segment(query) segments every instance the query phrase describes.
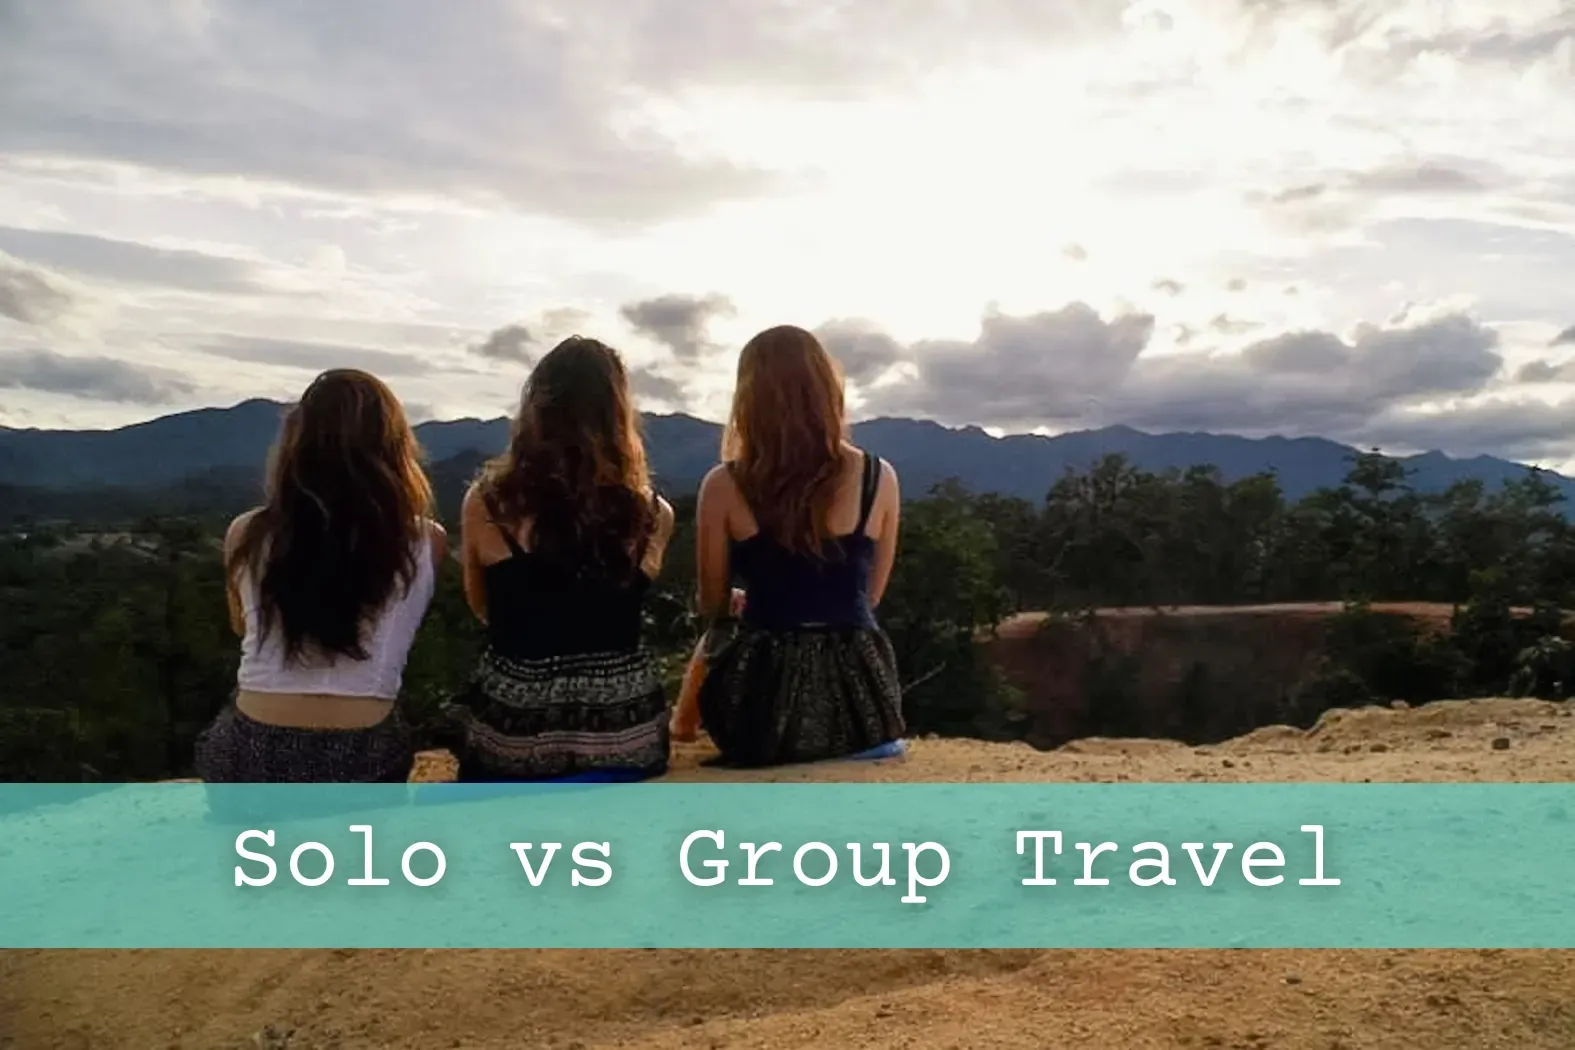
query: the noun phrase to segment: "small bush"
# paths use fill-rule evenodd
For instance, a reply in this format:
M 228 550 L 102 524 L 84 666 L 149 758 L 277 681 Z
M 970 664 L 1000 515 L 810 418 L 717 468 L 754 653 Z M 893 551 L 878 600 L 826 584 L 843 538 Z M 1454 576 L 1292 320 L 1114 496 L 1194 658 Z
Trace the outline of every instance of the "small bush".
M 1332 709 L 1359 708 L 1373 704 L 1379 699 L 1365 681 L 1350 669 L 1324 659 L 1308 676 L 1297 683 L 1285 697 L 1282 719 L 1286 724 L 1305 729 L 1311 728 L 1323 713 Z
M 1548 635 L 1522 651 L 1517 657 L 1516 668 L 1510 682 L 1509 695 L 1516 697 L 1531 697 L 1550 700 L 1565 700 L 1575 683 L 1575 644 L 1557 635 Z

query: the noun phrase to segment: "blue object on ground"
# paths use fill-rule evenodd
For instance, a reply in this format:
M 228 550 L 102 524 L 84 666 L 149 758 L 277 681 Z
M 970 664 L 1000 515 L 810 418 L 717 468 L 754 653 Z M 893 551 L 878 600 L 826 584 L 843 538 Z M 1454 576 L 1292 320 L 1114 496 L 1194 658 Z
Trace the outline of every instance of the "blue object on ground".
M 907 741 L 899 739 L 847 757 L 840 761 L 871 761 L 903 756 L 907 750 Z

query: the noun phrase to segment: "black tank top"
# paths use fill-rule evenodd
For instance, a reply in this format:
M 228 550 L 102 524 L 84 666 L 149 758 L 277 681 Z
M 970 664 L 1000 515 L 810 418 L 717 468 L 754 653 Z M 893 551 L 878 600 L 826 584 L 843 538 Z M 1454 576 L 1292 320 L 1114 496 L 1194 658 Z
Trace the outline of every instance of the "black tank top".
M 823 558 L 795 553 L 760 532 L 731 546 L 731 568 L 746 589 L 747 599 L 743 620 L 746 625 L 767 630 L 791 630 L 801 628 L 855 629 L 876 627 L 869 591 L 876 544 L 865 533 L 882 475 L 882 460 L 860 449 L 864 461 L 858 522 L 853 532 L 828 541 Z
M 484 567 L 489 642 L 495 653 L 517 661 L 594 653 L 627 653 L 640 648 L 644 600 L 652 581 L 638 566 L 631 581 L 620 583 L 583 574 L 577 566 L 524 550 L 511 531 L 503 526 L 491 500 L 486 501 L 487 510 L 509 549 L 510 556 Z M 637 567 L 646 552 L 642 548 L 635 557 Z

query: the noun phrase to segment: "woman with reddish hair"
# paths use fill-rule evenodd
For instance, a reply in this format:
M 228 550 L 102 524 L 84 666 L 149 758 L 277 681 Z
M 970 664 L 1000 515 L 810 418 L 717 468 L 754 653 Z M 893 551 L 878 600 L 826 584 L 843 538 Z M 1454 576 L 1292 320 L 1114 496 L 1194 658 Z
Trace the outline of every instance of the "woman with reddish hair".
M 447 711 L 460 759 L 462 780 L 640 779 L 666 771 L 669 748 L 667 705 L 654 658 L 641 646 L 645 596 L 660 568 L 673 525 L 673 510 L 652 489 L 625 368 L 617 352 L 595 340 L 572 336 L 538 362 L 527 383 L 507 450 L 488 465 L 467 494 L 462 509 L 462 561 L 466 599 L 487 630 L 487 646 L 469 690 Z
M 848 442 L 841 372 L 815 336 L 799 327 L 782 326 L 759 333 L 743 348 L 720 464 L 702 482 L 697 513 L 697 559 L 701 613 L 712 621 L 726 621 L 735 576 L 747 597 L 735 631 L 711 630 L 703 677 L 690 702 L 676 710 L 672 729 L 681 738 L 691 737 L 698 721 L 719 748 L 723 764 L 759 766 L 851 756 L 897 742 L 905 731 L 894 651 L 873 615 L 890 578 L 896 551 L 900 509 L 898 479 L 893 467 Z

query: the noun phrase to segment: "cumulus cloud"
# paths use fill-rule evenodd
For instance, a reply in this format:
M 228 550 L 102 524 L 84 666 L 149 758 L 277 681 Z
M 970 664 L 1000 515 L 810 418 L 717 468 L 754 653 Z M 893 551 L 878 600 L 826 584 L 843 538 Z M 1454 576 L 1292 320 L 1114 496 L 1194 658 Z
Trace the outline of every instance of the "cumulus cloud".
M 1146 354 L 1155 323 L 1151 315 L 1134 313 L 1104 317 L 1087 305 L 1076 301 L 1059 310 L 1024 316 L 987 313 L 973 341 L 923 340 L 904 347 L 867 325 L 853 330 L 879 361 L 908 361 L 912 366 L 872 391 L 869 407 L 883 415 L 925 415 L 945 421 L 1027 429 L 1043 425 L 1124 423 L 1151 429 L 1192 429 L 1252 433 L 1289 432 L 1355 438 L 1388 413 L 1439 399 L 1469 398 L 1483 393 L 1502 368 L 1498 331 L 1465 314 L 1412 311 L 1388 325 L 1362 324 L 1347 336 L 1320 330 L 1290 331 L 1262 338 L 1234 353 L 1198 349 L 1180 353 Z M 858 341 L 827 339 L 834 353 L 858 348 Z
M 1457 455 L 1477 455 L 1489 453 L 1526 462 L 1567 459 L 1575 414 L 1575 399 L 1554 403 L 1501 396 L 1454 407 L 1446 411 L 1430 411 L 1404 407 L 1384 411 L 1364 428 L 1363 437 L 1386 446 L 1439 451 Z
M 1550 346 L 1575 345 L 1575 325 L 1572 325 L 1561 332 L 1551 340 Z
M 31 325 L 46 325 L 68 314 L 79 302 L 79 297 L 73 288 L 59 276 L 0 252 L 0 316 Z
M 672 294 L 623 305 L 620 309 L 620 316 L 638 332 L 666 346 L 681 361 L 694 361 L 715 348 L 708 335 L 708 326 L 713 319 L 732 315 L 736 309 L 727 297 L 719 294 L 701 296 Z
M 0 354 L 0 388 L 17 389 L 68 395 L 80 398 L 147 405 L 162 405 L 194 390 L 193 385 L 182 376 L 166 370 L 135 366 L 121 360 L 99 356 L 68 356 L 42 349 Z
M 538 347 L 531 330 L 522 324 L 509 324 L 495 330 L 479 343 L 472 346 L 471 351 L 479 356 L 493 360 L 527 362 L 533 361 Z
M 1119 389 L 1152 334 L 1155 319 L 1149 314 L 1122 314 L 1107 320 L 1087 304 L 1076 301 L 1059 310 L 1017 317 L 993 311 L 984 315 L 978 335 L 972 341 L 926 340 L 911 345 L 905 354 L 915 365 L 916 375 L 906 382 L 884 386 L 872 391 L 871 406 L 883 414 L 918 413 L 950 422 L 994 423 L 1004 426 L 1036 426 L 1051 420 L 1075 418 L 1087 411 L 1087 402 Z
M 205 293 L 255 293 L 269 290 L 260 268 L 251 261 L 185 249 L 171 249 L 73 232 L 0 226 L 0 251 L 56 269 L 120 283 L 169 287 Z
M 631 369 L 629 377 L 630 388 L 637 399 L 642 402 L 649 400 L 663 403 L 674 408 L 682 408 L 687 402 L 687 391 L 682 382 L 649 366 L 640 366 Z
M 1382 413 L 1400 405 L 1444 397 L 1466 397 L 1481 393 L 1502 368 L 1497 331 L 1457 312 L 1394 326 L 1360 325 L 1348 340 L 1328 331 L 1294 331 L 1262 339 L 1236 354 L 1184 354 L 1144 361 L 1102 407 L 1110 418 L 1149 427 L 1300 433 L 1349 438 Z
M 1162 278 L 1153 282 L 1152 289 L 1170 296 L 1178 296 L 1185 290 L 1185 286 L 1179 281 L 1168 278 Z
M 825 323 L 816 329 L 815 333 L 827 350 L 840 364 L 847 379 L 861 385 L 880 379 L 891 367 L 905 358 L 906 352 L 899 342 L 872 323 L 861 319 L 836 319 Z

